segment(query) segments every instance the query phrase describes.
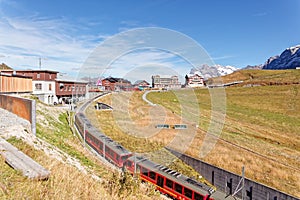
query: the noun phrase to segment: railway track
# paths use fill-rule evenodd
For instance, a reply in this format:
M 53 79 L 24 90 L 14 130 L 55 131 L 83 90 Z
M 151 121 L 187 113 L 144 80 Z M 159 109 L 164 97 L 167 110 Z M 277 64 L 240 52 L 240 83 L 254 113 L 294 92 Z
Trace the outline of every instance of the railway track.
M 89 120 L 85 117 L 84 112 L 90 103 L 91 103 L 96 99 L 104 95 L 103 94 L 89 100 L 81 106 L 78 109 L 75 116 L 75 124 L 80 136 L 84 139 L 85 143 L 91 147 L 91 149 L 114 165 L 123 170 L 127 170 L 133 174 L 138 174 L 141 180 L 155 185 L 157 190 L 166 195 L 174 199 L 199 200 L 217 200 L 225 198 L 226 194 L 215 190 L 215 188 L 185 176 L 182 174 L 152 161 L 147 158 L 130 152 L 123 147 L 106 136 L 90 124 Z M 233 199 L 229 196 L 228 200 Z

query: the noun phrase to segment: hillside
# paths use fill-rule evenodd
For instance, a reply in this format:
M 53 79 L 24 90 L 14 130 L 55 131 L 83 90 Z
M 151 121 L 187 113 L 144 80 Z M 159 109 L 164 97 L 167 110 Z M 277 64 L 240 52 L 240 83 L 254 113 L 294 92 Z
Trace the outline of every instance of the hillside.
M 236 71 L 231 74 L 227 75 L 221 77 L 223 83 L 231 83 L 237 81 L 244 81 L 236 86 L 244 86 L 271 85 L 279 85 L 296 84 L 300 84 L 300 70 L 260 70 L 251 69 L 247 70 L 240 70 Z M 208 79 L 208 84 L 212 83 L 213 81 L 218 79 Z M 219 77 L 218 80 L 220 79 Z
M 14 70 L 12 68 L 8 66 L 4 63 L 0 64 L 0 71 L 3 70 Z
M 263 66 L 263 69 L 270 69 L 274 70 L 283 69 L 295 69 L 298 67 L 300 67 L 300 45 L 296 45 L 296 46 L 285 49 L 280 55 L 273 56 L 269 58 Z
M 132 179 L 131 176 L 120 176 L 119 172 L 103 165 L 96 156 L 89 152 L 87 148 L 84 148 L 80 140 L 71 131 L 68 124 L 68 116 L 65 108 L 59 107 L 47 106 L 39 102 L 37 104 L 37 138 L 28 132 L 28 127 L 26 124 L 21 126 L 17 123 L 9 123 L 4 131 L 2 123 L 0 137 L 4 137 L 12 144 L 35 160 L 51 172 L 50 178 L 45 181 L 34 181 L 26 179 L 18 172 L 9 167 L 0 155 L 0 199 L 101 199 L 105 200 L 110 199 L 160 199 L 159 194 L 150 187 L 145 187 Z M 1 117 L 5 117 L 6 120 L 11 120 L 9 113 L 5 115 L 1 112 Z M 20 119 L 15 120 L 20 121 Z
M 278 189 L 287 193 L 300 197 L 299 189 L 300 187 L 300 163 L 299 159 L 300 155 L 300 130 L 298 125 L 300 117 L 300 84 L 295 85 L 287 85 L 256 87 L 231 87 L 226 89 L 226 117 L 224 126 L 219 140 L 212 150 L 203 160 L 209 163 L 239 174 L 243 165 L 246 169 L 246 177 Z M 199 146 L 204 142 L 204 138 L 211 122 L 211 106 L 210 91 L 207 89 L 198 89 L 194 91 L 199 100 L 200 116 L 199 130 L 192 143 L 186 153 L 198 158 L 200 149 Z M 152 93 L 148 94 L 148 99 L 155 103 L 163 106 L 180 115 L 181 111 L 178 101 L 174 101 L 177 97 L 172 91 L 161 93 Z M 186 90 L 182 90 L 177 92 L 183 94 L 188 94 Z M 253 72 L 253 76 L 262 77 L 262 73 L 254 74 Z M 277 76 L 288 76 L 279 74 Z M 171 137 L 167 135 L 164 137 Z

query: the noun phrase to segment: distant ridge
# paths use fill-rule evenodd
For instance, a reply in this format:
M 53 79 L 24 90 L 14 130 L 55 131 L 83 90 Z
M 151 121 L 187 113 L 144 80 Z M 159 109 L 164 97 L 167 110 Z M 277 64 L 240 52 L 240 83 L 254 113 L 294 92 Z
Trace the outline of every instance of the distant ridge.
M 195 73 L 193 72 L 199 71 L 202 75 L 204 79 L 208 79 L 210 78 L 222 76 L 230 74 L 237 70 L 238 69 L 232 66 L 226 65 L 228 66 L 216 65 L 210 66 L 206 64 L 203 65 L 199 66 L 191 69 L 190 73 L 193 74 Z
M 299 45 L 292 47 L 288 48 L 282 52 L 280 56 L 277 55 L 269 58 L 263 66 L 262 69 L 283 70 L 281 69 L 295 69 L 298 67 L 300 67 L 300 45 Z
M 253 65 L 248 65 L 244 68 L 241 70 L 255 69 L 262 69 L 263 67 L 263 65 L 261 64 L 259 65 L 255 65 L 251 66 Z
M 0 70 L 13 70 L 13 69 L 4 63 L 0 64 Z

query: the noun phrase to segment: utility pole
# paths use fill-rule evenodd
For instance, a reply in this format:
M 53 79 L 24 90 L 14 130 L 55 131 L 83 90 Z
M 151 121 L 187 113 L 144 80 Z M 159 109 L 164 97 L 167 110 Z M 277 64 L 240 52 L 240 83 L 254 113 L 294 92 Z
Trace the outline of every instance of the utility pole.
M 242 193 L 242 200 L 243 200 L 245 199 L 244 194 L 245 196 L 244 192 L 245 194 L 245 168 L 243 165 L 242 170 L 242 176 L 236 188 L 234 193 L 232 194 L 233 198 L 240 190 Z
M 84 122 L 84 149 L 86 146 L 85 144 L 86 140 L 86 127 Z
M 39 67 L 40 71 L 42 67 L 42 59 L 45 60 L 47 60 L 47 58 L 38 57 L 40 58 L 38 58 L 39 62 Z
M 41 57 L 39 57 L 39 68 L 41 71 Z

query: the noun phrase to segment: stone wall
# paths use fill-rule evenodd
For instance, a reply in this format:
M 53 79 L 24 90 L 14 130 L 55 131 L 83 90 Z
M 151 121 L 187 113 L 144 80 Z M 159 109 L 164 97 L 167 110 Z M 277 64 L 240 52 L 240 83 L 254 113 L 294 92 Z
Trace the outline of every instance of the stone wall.
M 217 190 L 224 192 L 229 195 L 234 193 L 242 177 L 241 175 L 238 175 L 225 170 L 214 166 L 202 161 L 186 155 L 180 153 L 170 149 L 167 149 L 172 153 L 186 163 L 192 167 L 198 172 L 205 178 L 215 186 L 217 187 Z M 244 181 L 244 190 L 240 190 L 235 197 L 241 198 L 243 192 L 244 200 L 300 200 L 300 199 L 287 194 L 257 182 L 253 181 L 249 179 L 245 178 Z

